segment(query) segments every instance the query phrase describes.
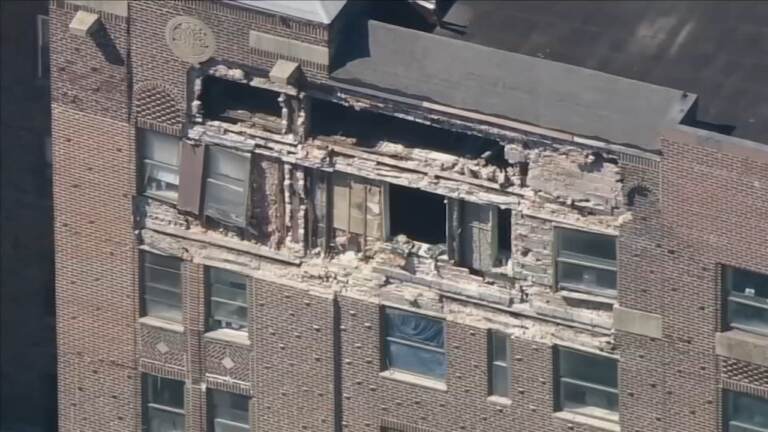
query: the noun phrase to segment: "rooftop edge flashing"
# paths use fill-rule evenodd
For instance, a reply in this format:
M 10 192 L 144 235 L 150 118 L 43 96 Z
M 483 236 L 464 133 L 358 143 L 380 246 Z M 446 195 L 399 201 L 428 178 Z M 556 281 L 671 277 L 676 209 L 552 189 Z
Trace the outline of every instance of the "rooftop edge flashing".
M 314 22 L 318 22 L 326 25 L 331 24 L 341 11 L 346 4 L 347 0 L 223 0 L 223 3 L 247 8 L 254 9 L 276 14 L 288 16 Z

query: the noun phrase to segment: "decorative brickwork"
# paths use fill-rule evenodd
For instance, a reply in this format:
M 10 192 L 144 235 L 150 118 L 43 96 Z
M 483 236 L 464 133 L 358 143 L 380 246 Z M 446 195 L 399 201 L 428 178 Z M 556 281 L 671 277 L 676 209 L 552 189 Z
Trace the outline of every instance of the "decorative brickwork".
M 134 101 L 135 116 L 138 122 L 147 122 L 143 125 L 138 123 L 139 126 L 154 128 L 152 123 L 163 126 L 177 132 L 176 135 L 180 135 L 183 120 L 181 104 L 174 95 L 172 90 L 160 83 L 156 82 L 149 82 L 138 85 L 134 91 L 135 103 Z M 161 132 L 166 132 L 166 130 L 161 130 Z
M 723 378 L 768 389 L 768 368 L 736 360 L 720 357 L 721 372 Z
M 205 373 L 221 377 L 225 377 L 246 383 L 250 382 L 250 352 L 249 347 L 216 341 L 207 338 L 204 342 L 206 364 Z
M 170 366 L 184 369 L 187 363 L 184 334 L 142 323 L 139 325 L 140 339 L 140 354 L 143 359 L 151 360 L 157 362 Z

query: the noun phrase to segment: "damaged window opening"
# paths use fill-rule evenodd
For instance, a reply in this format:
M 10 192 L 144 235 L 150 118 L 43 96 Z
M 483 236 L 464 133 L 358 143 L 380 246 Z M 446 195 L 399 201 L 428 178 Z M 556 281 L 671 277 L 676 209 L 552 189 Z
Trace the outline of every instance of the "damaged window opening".
M 727 298 L 727 320 L 730 327 L 752 332 L 768 335 L 768 275 L 732 267 L 724 266 L 723 271 L 723 280 Z
M 768 432 L 768 400 L 751 395 L 743 393 L 731 391 L 726 391 L 727 405 L 726 412 L 727 418 L 726 422 L 727 432 Z
M 277 132 L 281 131 L 281 108 L 278 101 L 279 93 L 274 91 L 212 76 L 205 76 L 202 82 L 202 93 L 200 97 L 202 104 L 205 119 L 224 121 L 229 123 L 250 122 Z
M 225 225 L 241 228 L 245 226 L 246 208 L 246 194 L 250 160 L 248 156 L 221 147 L 211 146 L 208 150 L 205 165 L 206 178 L 205 183 L 204 214 Z
M 146 252 L 142 252 L 141 257 L 143 268 L 141 276 L 143 297 L 142 312 L 144 316 L 149 316 L 178 323 L 182 323 L 181 284 L 181 259 Z
M 617 361 L 612 358 L 577 351 L 560 347 L 556 347 L 557 356 L 556 362 L 558 390 L 557 405 L 556 409 L 610 421 L 619 421 L 617 366 Z
M 446 244 L 446 209 L 445 200 L 442 196 L 416 189 L 390 184 L 389 189 L 389 200 L 390 232 L 393 237 L 402 234 L 415 241 L 430 244 Z
M 510 259 L 512 247 L 511 245 L 512 227 L 512 213 L 511 209 L 499 209 L 498 220 L 498 244 L 499 264 L 504 265 Z
M 173 203 L 177 202 L 179 183 L 180 138 L 174 136 L 140 128 L 138 132 L 142 175 L 141 186 L 143 194 L 155 198 Z
M 248 332 L 247 277 L 231 271 L 213 267 L 206 267 L 209 302 L 209 330 L 228 329 Z
M 312 102 L 312 132 L 314 136 L 325 137 L 338 136 L 354 140 L 355 145 L 389 155 L 403 157 L 410 151 L 415 149 L 428 150 L 445 154 L 455 157 L 436 160 L 448 169 L 458 168 L 459 158 L 464 158 L 477 162 L 478 166 L 491 165 L 502 168 L 509 165 L 504 156 L 504 146 L 494 140 L 476 135 L 454 131 L 367 110 L 357 110 L 337 103 L 316 99 Z M 425 159 L 430 156 L 434 161 L 434 154 L 421 154 Z M 417 159 L 420 155 L 411 155 Z
M 246 432 L 250 430 L 249 423 L 249 403 L 250 399 L 246 396 L 219 390 L 211 389 L 208 394 L 209 410 L 210 413 L 208 430 L 214 432 Z
M 332 176 L 333 228 L 332 236 L 336 244 L 346 249 L 361 251 L 366 240 L 381 240 L 385 237 L 384 213 L 386 186 L 357 177 L 336 173 Z
M 183 432 L 185 428 L 184 383 L 185 382 L 143 373 L 144 413 L 144 422 L 143 430 L 150 432 Z
M 616 297 L 616 239 L 612 236 L 556 227 L 555 233 L 556 253 L 556 273 L 557 287 L 561 289 L 581 291 L 604 296 Z
M 385 334 L 385 367 L 444 381 L 446 373 L 446 356 L 444 344 L 444 323 L 440 320 L 393 308 L 384 308 Z

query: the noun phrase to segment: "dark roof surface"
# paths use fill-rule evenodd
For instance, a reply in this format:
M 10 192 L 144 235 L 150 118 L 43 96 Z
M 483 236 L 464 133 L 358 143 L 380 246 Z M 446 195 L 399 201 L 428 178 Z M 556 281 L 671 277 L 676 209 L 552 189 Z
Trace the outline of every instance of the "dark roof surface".
M 594 137 L 651 150 L 658 150 L 658 130 L 670 123 L 670 119 L 678 119 L 693 97 L 683 97 L 683 92 L 614 76 L 591 70 L 524 55 L 499 50 L 371 20 L 362 31 L 366 34 L 346 39 L 358 43 L 357 54 L 330 75 L 333 80 L 492 115 L 571 133 L 590 138 Z
M 579 2 L 459 0 L 452 5 L 444 19 L 447 25 L 434 33 L 490 47 L 578 66 L 636 80 L 695 93 L 699 96 L 697 119 L 712 125 L 696 125 L 768 144 L 768 2 L 656 1 L 597 1 Z

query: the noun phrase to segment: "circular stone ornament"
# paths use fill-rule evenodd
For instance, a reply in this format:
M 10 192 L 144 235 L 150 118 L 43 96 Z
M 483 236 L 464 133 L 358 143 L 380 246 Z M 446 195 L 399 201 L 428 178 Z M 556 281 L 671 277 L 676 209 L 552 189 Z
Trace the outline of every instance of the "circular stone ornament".
M 214 54 L 216 47 L 215 37 L 211 29 L 203 22 L 193 17 L 185 16 L 181 16 L 171 19 L 166 26 L 166 40 L 169 47 L 177 57 L 190 63 L 197 64 L 207 60 Z

